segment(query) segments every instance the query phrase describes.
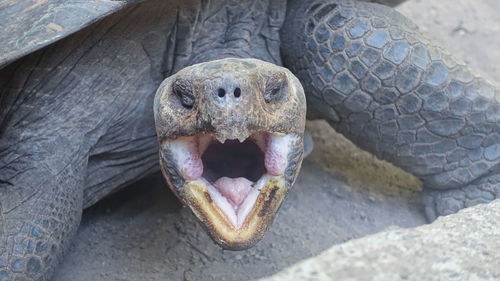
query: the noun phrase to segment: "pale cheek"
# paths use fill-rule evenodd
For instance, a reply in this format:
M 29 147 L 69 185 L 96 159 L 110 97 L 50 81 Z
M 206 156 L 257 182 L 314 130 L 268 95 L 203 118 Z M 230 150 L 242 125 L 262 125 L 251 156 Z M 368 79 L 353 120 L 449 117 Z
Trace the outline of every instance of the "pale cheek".
M 281 155 L 275 151 L 268 149 L 265 156 L 265 166 L 268 172 L 272 175 L 277 176 L 284 173 L 286 166 L 286 159 Z
M 287 164 L 287 157 L 290 151 L 290 145 L 293 138 L 289 135 L 282 136 L 278 135 L 271 135 L 268 140 L 267 150 L 265 156 L 265 165 L 268 172 L 273 175 L 276 176 L 284 174 Z
M 174 159 L 178 166 L 183 177 L 188 180 L 194 180 L 200 178 L 203 173 L 203 164 L 199 154 L 198 147 L 198 140 L 194 137 L 182 137 L 169 143 L 169 148 L 172 154 Z
M 184 161 L 182 164 L 181 172 L 185 177 L 188 180 L 195 180 L 201 177 L 203 173 L 203 165 L 201 160 L 199 156 L 192 154 L 190 154 Z

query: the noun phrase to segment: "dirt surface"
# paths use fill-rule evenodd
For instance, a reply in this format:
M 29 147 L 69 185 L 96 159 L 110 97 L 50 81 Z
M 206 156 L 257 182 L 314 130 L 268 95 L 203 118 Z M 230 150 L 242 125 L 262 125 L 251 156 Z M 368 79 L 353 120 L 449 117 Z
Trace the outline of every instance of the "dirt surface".
M 335 132 L 322 121 L 307 123 L 315 141 L 315 149 L 310 157 L 305 160 L 301 173 L 294 188 L 283 205 L 270 231 L 258 245 L 250 250 L 238 252 L 225 251 L 213 244 L 187 208 L 183 208 L 164 184 L 160 174 L 150 177 L 102 201 L 85 211 L 80 229 L 68 254 L 56 273 L 54 281 L 103 280 L 108 281 L 141 280 L 247 280 L 269 275 L 302 259 L 315 255 L 333 245 L 391 227 L 413 227 L 425 223 L 419 199 L 420 185 L 415 178 L 365 152 L 361 151 Z M 500 84 L 499 68 L 500 58 L 500 2 L 496 0 L 477 1 L 473 0 L 411 0 L 397 8 L 416 22 L 434 38 L 453 53 L 476 66 L 480 72 L 495 83 Z

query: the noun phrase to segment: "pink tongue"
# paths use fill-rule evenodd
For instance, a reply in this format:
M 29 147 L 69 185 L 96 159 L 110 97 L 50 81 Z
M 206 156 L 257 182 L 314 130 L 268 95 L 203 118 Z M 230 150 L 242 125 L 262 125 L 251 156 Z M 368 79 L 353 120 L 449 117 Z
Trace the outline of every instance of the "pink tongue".
M 250 181 L 243 177 L 235 178 L 222 177 L 217 180 L 214 184 L 218 191 L 231 202 L 233 206 L 238 207 L 243 201 L 251 190 L 253 182 Z

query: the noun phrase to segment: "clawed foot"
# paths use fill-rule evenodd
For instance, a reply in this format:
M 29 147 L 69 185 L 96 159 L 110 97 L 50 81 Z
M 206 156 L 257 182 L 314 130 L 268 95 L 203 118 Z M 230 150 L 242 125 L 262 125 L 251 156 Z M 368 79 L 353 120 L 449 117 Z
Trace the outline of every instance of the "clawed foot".
M 423 195 L 423 200 L 426 215 L 429 221 L 434 221 L 439 216 L 445 216 L 455 213 L 464 208 L 479 204 L 488 203 L 499 197 L 500 199 L 500 173 L 492 176 L 482 178 L 471 184 L 461 188 L 446 190 L 439 190 L 427 188 L 424 188 Z

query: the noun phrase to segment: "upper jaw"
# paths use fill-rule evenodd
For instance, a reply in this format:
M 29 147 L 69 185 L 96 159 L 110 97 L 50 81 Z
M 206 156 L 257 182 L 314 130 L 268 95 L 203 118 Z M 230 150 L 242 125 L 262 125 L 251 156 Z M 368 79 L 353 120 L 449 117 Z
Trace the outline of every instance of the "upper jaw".
M 225 248 L 235 250 L 244 249 L 253 245 L 262 238 L 294 179 L 299 166 L 302 150 L 302 135 L 261 132 L 256 132 L 244 140 L 218 140 L 213 134 L 201 134 L 162 141 L 160 152 L 162 161 L 161 166 L 168 181 L 172 169 L 167 172 L 166 166 L 175 166 L 178 177 L 182 178 L 182 186 L 174 184 L 178 196 L 187 204 L 202 223 L 216 242 Z M 210 170 L 219 169 L 225 163 L 231 166 L 215 172 Z M 251 167 L 245 167 L 244 163 L 253 161 Z M 289 164 L 291 158 L 295 165 Z M 294 169 L 293 173 L 289 173 L 289 169 Z M 242 171 L 237 171 L 240 164 Z M 215 164 L 210 163 L 211 157 Z M 213 160 L 219 156 L 222 158 Z

